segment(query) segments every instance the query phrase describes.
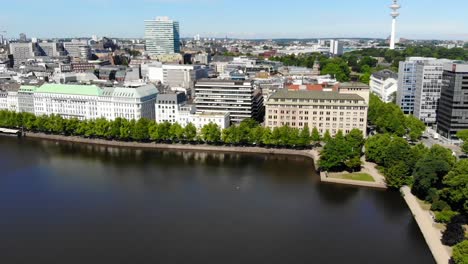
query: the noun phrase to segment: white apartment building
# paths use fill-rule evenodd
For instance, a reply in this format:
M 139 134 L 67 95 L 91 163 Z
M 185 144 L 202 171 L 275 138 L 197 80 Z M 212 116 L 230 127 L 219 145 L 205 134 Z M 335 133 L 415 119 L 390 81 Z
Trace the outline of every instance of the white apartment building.
M 34 113 L 33 92 L 36 88 L 35 86 L 30 86 L 24 85 L 20 87 L 14 86 L 8 87 L 0 90 L 0 110 L 6 110 L 16 112 L 25 112 Z
M 180 107 L 185 105 L 187 101 L 185 94 L 180 92 L 176 93 L 171 93 L 159 94 L 156 100 L 155 107 L 155 119 L 157 123 L 161 123 L 167 121 L 173 124 L 179 121 L 180 111 Z
M 6 90 L 0 90 L 0 110 L 9 110 L 8 105 L 8 91 Z
M 179 122 L 182 126 L 186 126 L 187 124 L 192 123 L 198 130 L 202 129 L 206 125 L 212 123 L 216 124 L 221 130 L 228 128 L 230 125 L 230 118 L 229 113 L 202 112 L 197 112 L 196 107 L 193 105 L 189 106 L 185 106 L 181 107 Z
M 188 65 L 170 64 L 154 63 L 147 66 L 147 77 L 149 81 L 154 82 L 160 82 L 170 87 L 174 90 L 185 90 L 188 94 L 192 94 L 195 92 L 193 90 L 195 82 L 200 79 L 208 77 L 206 69 L 199 65 Z
M 155 104 L 158 91 L 154 85 L 139 86 L 141 87 L 131 88 L 118 87 L 116 88 L 105 88 L 102 93 L 98 102 L 100 115 L 109 120 L 113 120 L 120 117 L 128 120 L 144 118 L 151 120 L 155 119 L 154 103 Z
M 93 85 L 74 85 L 52 84 L 45 84 L 35 89 L 34 94 L 34 113 L 37 115 L 45 115 L 56 114 L 66 118 L 77 118 L 81 120 L 95 119 L 103 117 L 109 120 L 113 120 L 118 117 L 124 118 L 129 120 L 143 118 L 154 120 L 154 105 L 157 93 L 157 89 L 154 85 L 150 85 L 133 88 L 103 88 Z
M 192 123 L 197 129 L 201 129 L 204 126 L 210 123 L 217 124 L 222 129 L 228 128 L 230 124 L 230 118 L 229 113 L 201 112 L 197 112 L 195 105 L 188 105 L 186 96 L 182 93 L 170 93 L 168 94 L 159 94 L 156 101 L 155 108 L 156 117 L 155 119 L 157 123 L 168 122 L 172 124 L 178 123 L 184 127 L 190 123 Z
M 390 70 L 382 70 L 371 75 L 370 82 L 370 88 L 371 92 L 375 94 L 386 103 L 392 102 L 396 93 L 398 89 L 398 75 Z
M 145 30 L 146 50 L 149 55 L 158 55 L 165 54 L 180 53 L 180 45 L 179 26 L 179 22 L 171 20 L 167 17 L 158 17 L 154 20 L 145 20 Z

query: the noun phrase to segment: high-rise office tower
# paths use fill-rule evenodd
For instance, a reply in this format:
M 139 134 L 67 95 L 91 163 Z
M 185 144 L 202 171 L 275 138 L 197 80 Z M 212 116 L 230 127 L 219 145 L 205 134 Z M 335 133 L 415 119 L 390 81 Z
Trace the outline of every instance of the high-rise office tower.
M 171 20 L 167 17 L 158 17 L 154 20 L 145 20 L 145 31 L 146 49 L 149 55 L 157 55 L 179 53 L 180 51 L 179 23 L 179 22 Z
M 332 55 L 339 56 L 343 55 L 344 51 L 343 50 L 343 42 L 336 40 L 331 40 L 330 43 L 330 52 Z
M 445 65 L 443 75 L 443 88 L 441 94 L 437 115 L 437 129 L 439 134 L 449 139 L 455 139 L 456 135 L 458 131 L 468 129 L 468 62 L 453 62 Z
M 451 61 L 441 59 L 418 57 L 409 57 L 404 61 L 400 62 L 399 66 L 397 100 L 397 103 L 406 114 L 414 114 L 423 121 L 430 124 L 435 122 L 435 111 L 440 94 L 441 88 L 442 70 L 443 72 L 442 66 Z
M 435 125 L 437 118 L 437 110 L 442 89 L 443 89 L 443 84 L 442 80 L 444 69 L 444 65 L 452 62 L 451 60 L 443 59 L 433 59 L 435 60 L 430 60 L 419 63 L 416 68 L 416 84 L 414 106 L 414 110 L 413 115 L 422 121 L 427 125 Z

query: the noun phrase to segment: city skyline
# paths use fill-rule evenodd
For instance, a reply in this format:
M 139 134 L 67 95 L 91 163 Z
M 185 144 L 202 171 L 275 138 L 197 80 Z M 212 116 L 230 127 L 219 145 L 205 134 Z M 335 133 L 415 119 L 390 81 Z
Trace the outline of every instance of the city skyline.
M 391 31 L 391 18 L 388 13 L 389 0 L 368 0 L 350 1 L 332 0 L 325 2 L 312 3 L 308 1 L 292 0 L 288 2 L 288 6 L 272 1 L 265 3 L 241 1 L 234 2 L 223 0 L 138 0 L 130 2 L 122 0 L 77 0 L 64 2 L 59 0 L 44 0 L 40 2 L 29 0 L 20 0 L 9 3 L 3 7 L 4 11 L 0 17 L 1 31 L 6 30 L 8 38 L 18 38 L 19 33 L 25 33 L 29 37 L 45 38 L 72 37 L 82 37 L 94 35 L 122 38 L 144 38 L 144 20 L 153 19 L 159 16 L 168 16 L 180 22 L 181 37 L 192 37 L 198 33 L 203 37 L 223 37 L 253 39 L 290 38 L 387 38 Z M 424 0 L 401 0 L 402 14 L 399 18 L 397 38 L 468 40 L 468 19 L 462 12 L 468 9 L 468 3 L 452 0 L 442 2 L 434 1 L 429 5 Z

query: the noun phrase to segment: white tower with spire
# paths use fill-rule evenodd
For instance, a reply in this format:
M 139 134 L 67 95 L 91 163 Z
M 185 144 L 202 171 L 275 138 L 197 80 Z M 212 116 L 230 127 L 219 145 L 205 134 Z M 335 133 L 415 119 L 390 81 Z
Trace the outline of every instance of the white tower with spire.
M 392 9 L 391 15 L 393 19 L 392 20 L 392 28 L 390 44 L 390 49 L 393 50 L 395 49 L 396 33 L 396 18 L 401 14 L 397 11 L 402 7 L 398 4 L 398 1 L 397 0 L 393 0 L 393 4 L 390 7 L 390 9 Z

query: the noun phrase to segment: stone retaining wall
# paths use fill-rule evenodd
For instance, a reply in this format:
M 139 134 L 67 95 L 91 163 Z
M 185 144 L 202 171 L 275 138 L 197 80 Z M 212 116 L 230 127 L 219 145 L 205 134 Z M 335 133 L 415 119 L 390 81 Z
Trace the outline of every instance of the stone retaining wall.
M 315 167 L 317 169 L 318 152 L 314 150 L 301 150 L 279 149 L 272 149 L 257 147 L 237 147 L 221 146 L 201 145 L 179 144 L 164 144 L 150 143 L 128 142 L 99 139 L 94 139 L 72 136 L 52 135 L 40 133 L 33 133 L 27 132 L 24 136 L 28 138 L 36 138 L 50 140 L 69 142 L 88 144 L 122 147 L 139 148 L 146 148 L 166 150 L 197 151 L 232 153 L 251 153 L 260 154 L 283 155 L 301 156 L 313 159 Z

